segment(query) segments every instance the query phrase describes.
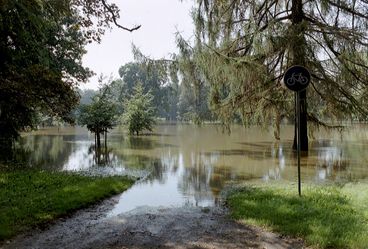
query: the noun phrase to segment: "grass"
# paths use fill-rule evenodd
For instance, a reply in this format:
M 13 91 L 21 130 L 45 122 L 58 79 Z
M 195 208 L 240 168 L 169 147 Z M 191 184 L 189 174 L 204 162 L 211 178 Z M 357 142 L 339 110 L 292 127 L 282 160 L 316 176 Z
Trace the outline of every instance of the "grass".
M 0 241 L 11 237 L 19 233 L 44 224 L 53 220 L 58 217 L 64 216 L 78 209 L 85 207 L 105 198 L 124 191 L 132 185 L 134 180 L 123 177 L 88 177 L 75 174 L 59 172 L 31 171 L 17 171 L 13 172 L 0 172 Z
M 242 187 L 230 192 L 227 201 L 231 210 L 232 217 L 241 221 L 266 228 L 284 234 L 303 238 L 308 245 L 317 248 L 368 248 L 368 184 L 358 183 L 341 186 L 312 186 L 304 187 L 303 194 L 301 198 L 297 195 L 295 186 L 287 185 L 288 186 L 274 185 L 269 186 L 259 185 Z

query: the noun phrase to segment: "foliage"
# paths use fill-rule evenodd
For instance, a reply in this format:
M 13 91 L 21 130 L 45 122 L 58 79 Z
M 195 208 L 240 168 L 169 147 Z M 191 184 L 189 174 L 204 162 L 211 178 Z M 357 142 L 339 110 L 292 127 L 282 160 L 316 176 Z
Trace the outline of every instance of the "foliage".
M 224 122 L 230 121 L 236 112 L 242 115 L 244 123 L 270 124 L 274 123 L 277 127 L 283 117 L 294 118 L 294 95 L 281 84 L 284 71 L 293 64 L 299 64 L 308 68 L 312 74 L 312 83 L 307 93 L 301 92 L 302 104 L 302 140 L 307 139 L 306 126 L 307 119 L 318 125 L 328 125 L 326 121 L 340 120 L 345 118 L 366 119 L 368 112 L 366 101 L 368 70 L 367 49 L 368 39 L 366 30 L 368 25 L 367 2 L 362 0 L 353 1 L 349 0 L 335 1 L 331 0 L 305 1 L 300 0 L 286 1 L 236 1 L 200 0 L 193 14 L 196 26 L 196 42 L 194 47 L 183 46 L 183 42 L 179 40 L 180 51 L 195 64 L 195 74 L 200 81 L 191 81 L 200 85 L 205 81 L 210 85 L 210 100 L 212 108 Z M 189 67 L 186 71 L 190 74 L 194 69 Z
M 230 207 L 232 216 L 236 219 L 241 220 L 247 223 L 265 227 L 284 234 L 303 238 L 310 245 L 320 248 L 365 248 L 368 242 L 368 217 L 366 211 L 368 207 L 368 195 L 361 195 L 362 189 L 366 189 L 367 184 L 350 184 L 345 187 L 329 186 L 310 186 L 303 189 L 303 196 L 299 197 L 296 190 L 291 191 L 289 185 L 287 189 L 283 186 L 273 184 L 276 186 L 265 185 L 252 187 L 250 186 L 235 190 L 228 197 L 228 203 Z
M 0 144 L 10 147 L 14 139 L 18 137 L 18 132 L 35 126 L 34 117 L 40 112 L 47 115 L 59 117 L 68 122 L 74 121 L 69 115 L 71 111 L 78 102 L 78 96 L 76 92 L 76 87 L 80 82 L 84 82 L 92 74 L 90 70 L 81 65 L 82 57 L 85 52 L 84 46 L 88 43 L 94 41 L 99 41 L 105 30 L 113 23 L 117 25 L 116 20 L 119 16 L 119 10 L 115 4 L 109 4 L 104 0 L 83 1 L 79 0 L 62 0 L 58 1 L 38 0 L 18 0 L 16 1 L 0 1 L 0 8 L 0 124 Z
M 113 128 L 117 121 L 117 113 L 116 109 L 115 104 L 110 101 L 102 92 L 94 97 L 91 104 L 87 105 L 81 105 L 80 107 L 79 122 L 82 126 L 86 126 L 88 130 L 96 134 L 97 143 L 97 147 L 100 147 L 100 134 L 108 130 Z
M 60 19 L 50 19 L 51 9 L 58 6 L 46 6 L 45 1 L 6 1 L 1 3 L 0 14 L 1 18 L 0 31 L 1 35 L 0 46 L 0 85 L 0 130 L 2 139 L 9 143 L 9 140 L 14 139 L 18 136 L 18 131 L 33 125 L 33 118 L 38 110 L 60 116 L 67 120 L 69 111 L 79 100 L 73 90 L 76 78 L 83 80 L 91 73 L 82 67 L 79 62 L 84 51 L 80 45 L 86 43 L 85 39 L 78 30 L 70 28 L 62 28 L 62 26 L 68 27 L 74 24 L 71 12 L 69 16 L 63 16 L 66 10 L 60 10 Z M 62 49 L 55 49 L 60 45 Z M 64 100 L 59 103 L 60 99 Z
M 93 99 L 98 93 L 99 92 L 92 89 L 86 89 L 84 90 L 78 90 L 79 96 L 80 94 L 80 99 L 79 104 L 82 105 L 87 105 L 92 103 Z
M 94 203 L 104 198 L 120 193 L 130 187 L 134 181 L 124 177 L 90 177 L 67 173 L 56 172 L 32 171 L 16 171 L 14 172 L 0 172 L 0 241 L 11 237 L 21 232 L 28 231 L 33 228 L 56 219 L 58 217 L 69 214 L 77 209 L 85 207 Z
M 177 44 L 180 50 L 180 53 L 177 57 L 178 70 L 181 77 L 181 85 L 182 89 L 180 97 L 179 107 L 181 119 L 185 120 L 189 119 L 193 121 L 197 124 L 201 123 L 204 120 L 212 119 L 212 115 L 208 107 L 208 93 L 209 89 L 206 81 L 202 74 L 201 70 L 195 62 L 195 54 L 193 48 L 177 34 Z
M 160 77 L 166 80 L 160 89 L 161 105 L 156 107 L 159 111 L 158 115 L 167 119 L 173 120 L 177 119 L 187 121 L 193 121 L 198 124 L 205 120 L 210 120 L 214 118 L 208 107 L 207 98 L 208 100 L 208 87 L 195 76 L 196 71 L 187 71 L 186 68 L 195 67 L 194 63 L 192 62 L 189 54 L 178 56 L 174 54 L 171 59 L 152 59 L 142 54 L 137 47 L 133 47 L 133 51 L 135 58 L 141 66 L 149 75 L 153 72 L 159 72 Z
M 154 107 L 152 106 L 153 98 L 152 94 L 150 92 L 144 93 L 143 85 L 139 84 L 134 87 L 134 93 L 129 100 L 125 102 L 125 111 L 122 118 L 123 123 L 127 124 L 130 133 L 138 135 L 141 131 L 146 130 L 152 131 L 153 125 L 155 124 L 154 113 Z
M 116 117 L 115 106 L 107 101 L 98 97 L 95 97 L 90 105 L 85 105 L 81 106 L 81 112 L 79 121 L 81 125 L 86 125 L 87 129 L 94 133 L 101 132 L 106 130 L 111 129 L 116 122 Z
M 155 114 L 160 117 L 167 119 L 176 119 L 176 108 L 178 92 L 177 94 L 178 85 L 176 80 L 169 77 L 169 73 L 166 68 L 157 63 L 155 64 L 144 61 L 136 61 L 134 62 L 128 63 L 120 67 L 119 74 L 121 78 L 121 87 L 124 94 L 120 94 L 121 97 L 126 98 L 133 94 L 134 88 L 137 84 L 142 84 L 142 85 L 146 94 L 149 90 L 153 96 L 152 103 L 155 107 Z

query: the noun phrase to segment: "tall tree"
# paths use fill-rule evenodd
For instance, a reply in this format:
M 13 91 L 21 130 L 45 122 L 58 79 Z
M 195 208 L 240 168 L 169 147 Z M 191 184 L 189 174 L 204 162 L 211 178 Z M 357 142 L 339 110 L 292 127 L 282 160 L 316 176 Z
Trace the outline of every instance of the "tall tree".
M 368 112 L 367 100 L 368 72 L 368 63 L 366 59 L 368 43 L 367 29 L 368 25 L 368 3 L 364 0 L 317 0 L 313 1 L 293 0 L 272 1 L 264 0 L 198 0 L 196 9 L 193 14 L 196 25 L 196 45 L 193 49 L 195 63 L 211 87 L 211 102 L 218 115 L 225 120 L 231 118 L 233 112 L 240 112 L 244 122 L 265 123 L 273 122 L 276 127 L 276 137 L 279 133 L 278 129 L 282 117 L 294 118 L 294 107 L 293 95 L 285 89 L 281 82 L 284 72 L 289 66 L 297 64 L 307 67 L 312 73 L 311 88 L 300 93 L 301 105 L 301 146 L 304 151 L 308 150 L 307 120 L 314 124 L 328 126 L 325 120 L 337 120 L 347 118 L 366 119 Z
M 178 116 L 178 110 L 180 91 L 180 82 L 178 72 L 178 67 L 177 58 L 175 54 L 171 54 L 171 58 L 167 58 L 153 59 L 147 56 L 143 55 L 141 51 L 137 47 L 133 45 L 132 51 L 134 55 L 135 60 L 147 74 L 151 77 L 156 75 L 156 79 L 160 79 L 160 87 L 157 96 L 154 91 L 153 93 L 155 99 L 158 98 L 160 99 L 159 106 L 155 105 L 156 110 L 159 117 L 163 117 L 167 120 L 177 120 Z M 144 86 L 147 85 L 143 81 Z M 151 90 L 150 88 L 147 89 Z
M 129 95 L 133 94 L 135 86 L 142 83 L 145 92 L 150 91 L 153 96 L 153 104 L 156 108 L 157 115 L 163 117 L 167 117 L 167 106 L 168 96 L 166 93 L 166 86 L 170 85 L 168 75 L 166 71 L 161 69 L 163 68 L 156 65 L 149 63 L 145 63 L 141 61 L 136 61 L 134 62 L 128 63 L 120 67 L 119 74 L 124 84 L 125 93 Z
M 107 134 L 108 130 L 113 128 L 113 127 L 117 122 L 117 115 L 116 106 L 108 99 L 106 95 L 105 96 L 103 92 L 93 97 L 92 103 L 87 105 L 82 105 L 80 108 L 79 123 L 84 126 L 85 125 L 89 131 L 93 132 L 95 135 L 96 148 L 101 148 L 101 134 L 105 136 L 105 146 L 107 142 Z
M 133 94 L 130 99 L 125 102 L 125 111 L 122 118 L 123 119 L 123 123 L 127 125 L 130 133 L 138 136 L 141 131 L 146 130 L 152 131 L 153 127 L 155 123 L 154 114 L 153 99 L 153 95 L 149 92 L 144 94 L 144 90 L 142 84 L 137 84 L 134 88 Z
M 82 57 L 85 52 L 84 46 L 88 43 L 94 41 L 100 41 L 105 29 L 113 24 L 130 31 L 137 30 L 139 26 L 130 29 L 118 24 L 119 10 L 116 5 L 108 3 L 104 0 L 83 1 L 79 0 L 61 0 L 57 1 L 43 0 L 17 0 L 13 1 L 0 1 L 0 145 L 9 148 L 19 132 L 34 125 L 34 116 L 40 112 L 52 116 L 57 116 L 66 121 L 72 122 L 69 113 L 78 102 L 78 96 L 75 89 L 79 83 L 85 81 L 92 74 L 90 70 L 81 65 Z

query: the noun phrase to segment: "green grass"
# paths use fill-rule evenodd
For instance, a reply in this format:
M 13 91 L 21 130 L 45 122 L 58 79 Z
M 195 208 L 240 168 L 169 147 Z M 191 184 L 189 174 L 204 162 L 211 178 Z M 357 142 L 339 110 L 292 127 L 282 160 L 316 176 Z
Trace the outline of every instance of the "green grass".
M 125 177 L 89 177 L 69 173 L 55 172 L 31 171 L 17 171 L 13 172 L 0 172 L 0 241 L 37 226 L 42 225 L 60 216 L 64 216 L 77 209 L 85 207 L 105 198 L 124 191 L 132 185 L 134 181 Z
M 272 185 L 268 186 L 264 185 L 258 185 L 239 188 L 229 193 L 227 201 L 231 210 L 232 217 L 247 223 L 267 228 L 285 235 L 289 235 L 303 238 L 308 245 L 317 248 L 368 248 L 368 184 L 356 183 L 343 186 L 312 186 L 304 187 L 301 199 L 297 194 L 296 186 L 286 185 Z

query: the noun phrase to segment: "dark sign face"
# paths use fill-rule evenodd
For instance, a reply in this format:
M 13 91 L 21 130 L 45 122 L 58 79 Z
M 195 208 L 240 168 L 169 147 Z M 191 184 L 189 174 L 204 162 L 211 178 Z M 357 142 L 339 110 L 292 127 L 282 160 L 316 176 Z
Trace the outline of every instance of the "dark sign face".
M 309 72 L 305 67 L 299 66 L 292 66 L 285 72 L 283 80 L 287 88 L 293 91 L 300 91 L 306 89 L 309 84 L 311 77 L 310 73 Z

